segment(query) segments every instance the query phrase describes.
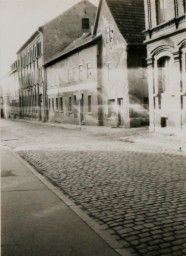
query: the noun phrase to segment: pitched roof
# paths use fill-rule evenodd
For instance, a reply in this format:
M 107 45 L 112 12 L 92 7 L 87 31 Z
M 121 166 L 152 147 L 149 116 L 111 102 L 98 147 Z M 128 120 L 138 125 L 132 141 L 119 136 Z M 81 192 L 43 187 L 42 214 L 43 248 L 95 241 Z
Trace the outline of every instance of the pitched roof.
M 90 33 L 87 33 L 83 35 L 82 36 L 75 40 L 71 43 L 62 51 L 54 56 L 53 58 L 43 64 L 47 66 L 70 54 L 71 54 L 75 51 L 82 49 L 88 45 L 94 44 L 101 36 L 101 35 L 93 37 Z
M 143 31 L 145 30 L 145 26 L 144 5 L 144 0 L 105 0 L 117 25 L 121 33 L 129 45 L 130 44 L 137 45 L 142 44 L 145 38 L 142 32 Z M 99 19 L 99 10 L 98 10 L 96 19 Z M 101 8 L 101 4 L 102 0 L 100 0 L 100 4 L 98 8 Z M 95 21 L 95 24 L 98 24 L 98 21 Z
M 69 44 L 82 35 L 82 28 L 81 26 L 82 18 L 86 17 L 89 18 L 90 24 L 90 26 L 93 25 L 95 17 L 97 7 L 88 1 L 81 1 L 75 5 L 62 14 L 57 17 L 43 26 L 44 53 L 44 62 L 48 61 L 58 54 L 62 52 Z

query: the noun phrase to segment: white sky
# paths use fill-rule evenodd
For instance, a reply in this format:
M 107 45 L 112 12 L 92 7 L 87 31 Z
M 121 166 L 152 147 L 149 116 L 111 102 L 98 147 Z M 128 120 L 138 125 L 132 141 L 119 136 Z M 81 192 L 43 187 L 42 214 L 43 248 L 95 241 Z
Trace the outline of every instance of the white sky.
M 10 66 L 16 59 L 16 52 L 32 34 L 38 27 L 49 21 L 69 8 L 81 0 L 0 0 L 0 78 L 9 71 Z M 98 0 L 88 0 L 98 6 Z

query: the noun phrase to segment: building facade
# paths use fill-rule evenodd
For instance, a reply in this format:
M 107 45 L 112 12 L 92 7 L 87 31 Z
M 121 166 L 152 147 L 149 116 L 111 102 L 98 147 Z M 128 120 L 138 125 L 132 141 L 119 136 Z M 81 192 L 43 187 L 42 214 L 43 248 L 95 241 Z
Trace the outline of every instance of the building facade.
M 94 34 L 97 35 L 102 34 L 102 67 L 101 79 L 102 93 L 103 117 L 104 125 L 114 126 L 135 127 L 144 125 L 148 125 L 148 93 L 147 86 L 145 61 L 146 57 L 146 50 L 143 44 L 144 37 L 142 32 L 145 28 L 144 15 L 144 3 L 140 0 L 123 0 L 119 1 L 107 0 L 101 0 L 98 9 L 97 16 L 95 21 Z
M 62 51 L 72 42 L 82 34 L 81 24 L 82 20 L 86 24 L 88 20 L 89 26 L 93 25 L 96 12 L 96 6 L 85 0 L 78 3 L 62 14 L 47 23 L 41 27 L 39 27 L 17 52 L 17 70 L 16 70 L 19 82 L 19 114 L 20 118 L 23 118 L 36 120 L 47 121 L 48 119 L 48 104 L 46 82 L 46 72 L 44 67 L 44 63 L 58 55 Z M 73 20 L 73 22 L 69 21 Z
M 54 121 L 66 123 L 78 124 L 80 123 L 88 125 L 99 125 L 100 121 L 98 106 L 99 104 L 99 97 L 98 93 L 99 89 L 98 75 L 99 57 L 98 59 L 99 49 L 99 38 L 92 39 L 92 36 L 88 34 L 84 34 L 83 36 L 76 40 L 64 50 L 60 57 L 46 64 L 47 78 L 47 88 L 49 112 L 49 121 Z
M 133 0 L 128 1 L 124 0 L 120 1 L 101 0 L 98 8 L 93 30 L 89 33 L 83 35 L 82 29 L 82 36 L 73 42 L 57 57 L 45 63 L 47 74 L 47 92 L 49 100 L 49 120 L 63 122 L 74 123 L 78 124 L 80 116 L 81 123 L 89 125 L 90 124 L 112 126 L 135 127 L 148 124 L 148 97 L 145 62 L 146 56 L 146 50 L 143 44 L 144 36 L 142 32 L 145 28 L 143 0 L 139 1 Z M 80 107 L 77 99 L 77 94 L 81 94 Z M 129 26 L 129 22 L 131 22 L 131 15 L 136 22 Z M 119 12 L 115 12 L 119 8 Z M 138 21 L 138 26 L 135 25 Z
M 150 130 L 155 131 L 159 130 L 167 132 L 182 131 L 186 130 L 186 13 L 186 0 L 145 0 L 145 14 L 146 28 L 145 32 L 146 38 L 145 43 L 147 46 L 148 81 L 150 106 Z
M 21 48 L 17 53 L 18 73 L 20 93 L 19 97 L 20 103 L 20 117 L 25 118 L 36 120 L 45 120 L 46 112 L 44 107 L 45 97 L 44 77 L 43 60 L 43 37 L 42 32 L 38 30 L 33 34 Z
M 19 106 L 19 88 L 18 71 L 17 73 L 18 66 L 18 62 L 16 61 L 14 61 L 10 68 L 10 72 L 4 76 L 3 81 L 2 79 L 1 96 L 1 113 L 2 117 L 6 118 L 18 118 L 20 109 Z

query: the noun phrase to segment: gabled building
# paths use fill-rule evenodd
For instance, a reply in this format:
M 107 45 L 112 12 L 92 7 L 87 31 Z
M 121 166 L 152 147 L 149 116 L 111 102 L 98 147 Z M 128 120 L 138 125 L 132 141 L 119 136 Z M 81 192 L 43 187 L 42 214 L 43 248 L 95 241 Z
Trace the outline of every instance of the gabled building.
M 148 124 L 148 94 L 146 76 L 146 68 L 145 64 L 146 54 L 146 49 L 143 43 L 144 38 L 143 31 L 145 27 L 144 14 L 144 5 L 143 0 L 100 0 L 94 27 L 94 35 L 102 35 L 102 59 L 101 88 L 103 120 L 104 125 L 131 127 L 135 127 Z
M 17 53 L 18 63 L 18 71 L 20 91 L 20 117 L 25 118 L 47 121 L 48 117 L 48 104 L 46 92 L 46 73 L 44 67 L 44 63 L 60 53 L 62 51 L 72 42 L 82 34 L 81 23 L 92 25 L 94 21 L 96 12 L 96 7 L 88 1 L 81 1 L 69 9 L 65 12 L 38 29 L 25 43 L 19 50 Z
M 186 131 L 186 0 L 145 0 L 145 14 L 146 28 L 145 32 L 146 38 L 145 43 L 147 47 L 148 57 L 147 55 L 148 71 L 148 81 L 150 105 L 150 130 L 173 133 L 175 132 Z
M 148 97 L 145 62 L 146 56 L 146 50 L 143 44 L 144 36 L 142 32 L 145 28 L 144 15 L 144 7 L 143 0 L 122 0 L 118 1 L 114 0 L 101 0 L 98 8 L 93 30 L 86 34 L 82 31 L 82 36 L 73 42 L 58 55 L 45 63 L 47 74 L 47 92 L 49 99 L 49 120 L 63 122 L 74 123 L 78 123 L 80 117 L 82 124 L 92 124 L 114 126 L 135 127 L 148 124 Z M 77 98 L 81 94 L 80 108 L 79 110 Z M 82 22 L 82 30 L 84 28 Z
M 42 28 L 39 28 L 25 43 L 19 50 L 17 53 L 17 57 L 18 69 L 17 69 L 19 81 L 20 95 L 20 117 L 25 118 L 39 120 L 45 120 L 46 116 L 46 111 L 43 102 L 45 105 L 45 91 L 44 80 L 43 57 L 43 39 Z
M 99 75 L 100 69 L 99 68 L 101 60 L 100 57 L 100 36 L 94 37 L 89 33 L 83 33 L 82 36 L 69 45 L 59 56 L 46 63 L 47 81 L 47 89 L 49 112 L 49 121 L 54 121 L 66 123 L 78 124 L 80 123 L 88 125 L 98 125 L 102 124 L 102 117 L 100 116 L 99 105 L 101 104 L 99 92 L 100 88 L 99 80 L 100 74 Z

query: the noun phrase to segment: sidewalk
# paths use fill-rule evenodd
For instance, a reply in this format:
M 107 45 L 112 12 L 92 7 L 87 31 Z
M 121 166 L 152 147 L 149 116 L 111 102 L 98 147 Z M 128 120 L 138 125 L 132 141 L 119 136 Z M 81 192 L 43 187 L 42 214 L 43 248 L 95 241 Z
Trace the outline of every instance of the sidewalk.
M 2 211 L 2 242 L 2 256 L 88 256 L 117 256 L 118 254 L 100 237 L 77 215 L 47 186 L 39 180 L 23 162 L 7 149 L 3 148 L 1 152 L 2 154 L 2 170 L 1 174 L 2 178 Z

